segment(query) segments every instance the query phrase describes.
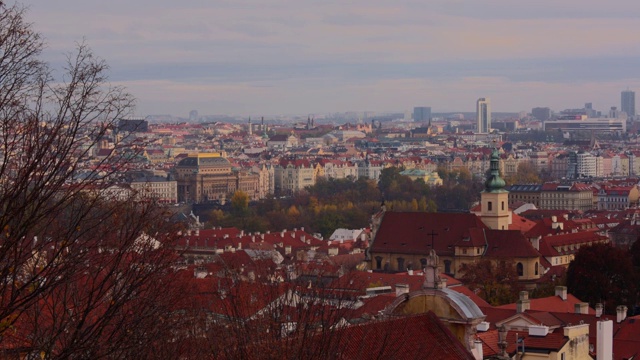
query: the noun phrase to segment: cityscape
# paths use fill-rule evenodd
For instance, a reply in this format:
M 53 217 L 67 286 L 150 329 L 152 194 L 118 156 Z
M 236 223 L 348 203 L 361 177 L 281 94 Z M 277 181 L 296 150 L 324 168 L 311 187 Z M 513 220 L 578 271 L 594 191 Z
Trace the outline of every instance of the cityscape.
M 0 347 L 1 359 L 468 359 L 631 360 L 640 357 L 640 114 L 636 109 L 636 92 L 640 85 L 625 57 L 600 55 L 621 43 L 617 35 L 638 27 L 626 13 L 603 6 L 557 5 L 553 16 L 540 4 L 509 5 L 499 0 L 488 5 L 494 12 L 475 4 L 381 4 L 259 4 L 255 2 L 177 5 L 169 2 L 104 5 L 65 0 L 58 4 L 0 3 Z M 522 42 L 544 40 L 550 52 L 534 57 Z M 416 48 L 417 28 L 434 47 Z M 589 51 L 571 44 L 592 35 Z M 90 34 L 73 45 L 67 38 Z M 426 31 L 435 29 L 446 42 Z M 640 7 L 630 2 L 628 12 Z

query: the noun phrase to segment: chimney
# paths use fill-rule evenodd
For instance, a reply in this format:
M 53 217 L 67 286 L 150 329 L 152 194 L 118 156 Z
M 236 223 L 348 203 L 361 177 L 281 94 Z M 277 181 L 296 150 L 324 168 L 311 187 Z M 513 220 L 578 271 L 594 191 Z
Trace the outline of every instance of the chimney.
M 284 238 L 285 234 L 285 231 L 282 231 L 281 234 L 281 238 Z
M 528 297 L 528 292 L 526 291 L 521 291 L 519 300 L 516 303 L 516 307 L 517 313 L 522 313 L 528 310 L 530 310 L 530 301 Z
M 305 242 L 305 236 L 303 235 L 301 235 L 300 240 L 303 242 Z
M 602 316 L 603 312 L 603 304 L 601 303 L 597 303 L 595 306 L 595 314 L 596 318 L 600 318 Z
M 476 326 L 477 330 L 477 331 L 484 332 L 488 331 L 490 328 L 490 323 L 486 321 L 483 321 Z
M 242 250 L 242 244 L 243 243 L 239 242 L 237 248 L 237 250 Z
M 626 319 L 627 311 L 627 306 L 621 305 L 616 307 L 617 321 L 617 323 L 621 323 L 622 322 Z
M 196 235 L 194 236 L 199 236 L 199 229 L 196 229 L 194 233 Z
M 555 289 L 555 296 L 561 297 L 560 298 L 564 301 L 568 300 L 567 299 L 567 287 L 565 286 L 556 286 Z
M 584 302 L 582 302 L 574 304 L 575 313 L 578 314 L 588 314 L 588 303 Z
M 300 231 L 304 231 L 304 227 L 302 227 L 301 226 Z
M 407 273 L 409 276 L 413 276 L 414 274 L 414 273 L 413 269 L 409 269 L 408 268 Z
M 596 358 L 599 360 L 613 360 L 613 348 L 612 344 L 613 340 L 613 321 L 609 320 L 604 321 L 597 321 L 597 343 Z
M 552 223 L 557 223 L 557 216 L 553 215 L 551 218 Z
M 409 292 L 409 285 L 407 284 L 397 284 L 395 285 L 396 291 L 396 295 L 397 297 L 400 296 L 404 294 L 408 294 Z
M 545 336 L 549 334 L 549 327 L 544 325 L 530 325 L 528 328 L 528 334 L 531 336 Z
M 482 360 L 483 358 L 483 350 L 482 341 L 476 339 L 474 342 L 473 347 L 473 352 L 472 350 L 473 355 L 476 360 Z

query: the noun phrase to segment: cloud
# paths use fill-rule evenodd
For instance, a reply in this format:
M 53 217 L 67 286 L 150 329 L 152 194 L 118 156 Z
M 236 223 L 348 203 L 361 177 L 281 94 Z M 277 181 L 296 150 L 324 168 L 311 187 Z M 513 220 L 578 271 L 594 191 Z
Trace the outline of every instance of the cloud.
M 264 111 L 302 111 L 306 108 L 330 110 L 351 109 L 389 109 L 411 107 L 410 101 L 426 102 L 412 92 L 432 95 L 440 107 L 451 109 L 473 103 L 484 91 L 494 93 L 495 110 L 523 108 L 525 100 L 540 102 L 558 100 L 545 94 L 572 89 L 566 101 L 575 93 L 591 99 L 616 99 L 620 96 L 613 84 L 640 88 L 640 84 L 629 76 L 640 73 L 639 1 L 625 0 L 586 4 L 583 0 L 515 2 L 506 0 L 468 1 L 458 0 L 338 1 L 283 0 L 279 1 L 247 0 L 194 0 L 179 2 L 164 0 L 114 0 L 107 2 L 95 0 L 60 0 L 48 2 L 32 1 L 28 17 L 47 38 L 48 46 L 45 56 L 55 65 L 62 63 L 62 54 L 72 48 L 74 42 L 85 37 L 94 50 L 111 65 L 111 79 L 133 85 L 141 109 L 173 106 L 181 110 L 180 101 L 188 102 L 188 107 L 200 107 L 202 113 L 224 110 L 229 112 Z M 215 99 L 204 96 L 206 92 L 216 94 Z M 463 93 L 471 99 L 460 100 Z

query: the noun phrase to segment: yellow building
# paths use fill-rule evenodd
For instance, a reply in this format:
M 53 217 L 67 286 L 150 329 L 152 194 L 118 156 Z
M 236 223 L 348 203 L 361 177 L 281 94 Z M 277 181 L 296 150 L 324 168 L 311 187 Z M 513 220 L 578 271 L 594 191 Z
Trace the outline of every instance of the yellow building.
M 235 191 L 240 190 L 246 193 L 251 200 L 257 200 L 260 195 L 259 175 L 245 171 L 234 171 L 225 156 L 224 152 L 216 153 L 202 153 L 192 154 L 182 160 L 174 167 L 173 172 L 178 188 L 178 201 L 190 203 L 202 203 L 214 201 L 224 201 L 231 198 Z

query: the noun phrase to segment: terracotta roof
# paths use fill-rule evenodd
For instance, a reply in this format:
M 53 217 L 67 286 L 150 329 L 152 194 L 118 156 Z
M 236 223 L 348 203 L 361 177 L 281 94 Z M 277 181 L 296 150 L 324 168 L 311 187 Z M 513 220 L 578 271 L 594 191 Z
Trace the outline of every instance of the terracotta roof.
M 432 311 L 422 315 L 407 317 L 403 317 L 386 321 L 375 322 L 349 327 L 336 331 L 334 337 L 339 340 L 331 343 L 329 353 L 340 359 L 439 359 L 443 360 L 454 359 L 474 359 L 473 355 L 463 346 L 437 317 Z
M 556 351 L 560 350 L 567 342 L 568 338 L 564 336 L 563 330 L 547 334 L 546 336 L 530 336 L 527 332 L 507 331 L 506 341 L 509 344 L 506 350 L 510 355 L 514 355 L 517 349 L 516 336 L 521 339 L 524 339 L 527 349 L 531 351 L 536 352 L 547 350 Z M 498 342 L 499 336 L 498 330 L 490 330 L 490 331 L 478 333 L 478 338 L 483 342 L 483 353 L 484 357 L 497 355 L 499 352 Z
M 569 293 L 567 295 L 567 300 L 563 300 L 558 296 L 553 296 L 542 298 L 530 299 L 530 310 L 533 311 L 560 312 L 571 313 L 575 313 L 575 304 L 581 303 L 582 301 L 573 295 Z M 498 308 L 516 310 L 516 303 L 509 304 L 496 307 Z M 595 310 L 590 307 L 588 309 L 589 314 L 595 314 Z
M 371 248 L 372 253 L 376 252 L 407 253 L 428 254 L 431 249 L 432 237 L 428 234 L 435 233 L 433 240 L 435 249 L 438 254 L 454 254 L 453 246 L 462 240 L 474 236 L 478 236 L 482 233 L 478 231 L 469 232 L 470 229 L 487 229 L 486 225 L 474 214 L 456 213 L 393 212 L 386 212 L 384 216 Z M 480 241 L 474 237 L 473 241 Z
M 538 257 L 541 255 L 524 236 L 522 232 L 515 230 L 486 230 L 487 248 L 485 254 L 485 256 L 496 258 L 527 258 Z

